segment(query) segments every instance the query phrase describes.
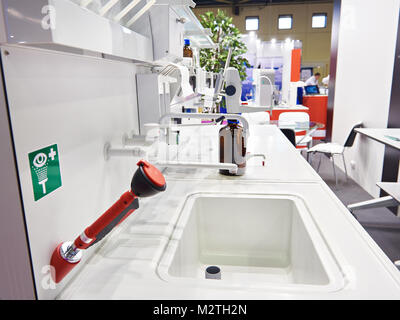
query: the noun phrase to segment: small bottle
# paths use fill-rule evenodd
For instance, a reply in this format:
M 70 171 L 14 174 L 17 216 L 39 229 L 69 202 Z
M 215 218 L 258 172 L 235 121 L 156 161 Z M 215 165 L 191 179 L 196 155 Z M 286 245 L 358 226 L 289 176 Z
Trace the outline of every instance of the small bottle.
M 190 46 L 190 41 L 189 39 L 185 39 L 184 41 L 183 56 L 184 57 L 193 58 L 193 52 Z
M 235 120 L 228 120 L 228 125 L 220 129 L 219 134 L 220 161 L 222 163 L 232 163 L 237 165 L 238 169 L 237 173 L 232 173 L 228 170 L 221 169 L 219 172 L 223 175 L 233 175 L 240 176 L 245 174 L 246 170 L 246 150 L 244 132 L 243 127 Z

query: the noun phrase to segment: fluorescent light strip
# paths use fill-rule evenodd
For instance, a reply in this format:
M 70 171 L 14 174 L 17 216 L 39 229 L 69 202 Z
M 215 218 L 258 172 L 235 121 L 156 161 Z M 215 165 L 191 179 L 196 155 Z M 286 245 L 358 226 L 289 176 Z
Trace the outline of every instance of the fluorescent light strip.
M 99 13 L 101 16 L 104 16 L 114 5 L 120 1 L 121 0 L 112 0 L 108 1 L 100 10 Z
M 131 2 L 130 2 L 119 14 L 114 17 L 114 19 L 117 23 L 118 22 L 130 12 L 141 0 L 135 0 Z
M 93 0 L 82 0 L 81 2 L 81 6 L 86 8 Z
M 129 20 L 126 26 L 129 27 L 133 25 L 141 16 L 151 8 L 156 1 L 157 0 L 152 0 L 146 4 L 131 20 Z

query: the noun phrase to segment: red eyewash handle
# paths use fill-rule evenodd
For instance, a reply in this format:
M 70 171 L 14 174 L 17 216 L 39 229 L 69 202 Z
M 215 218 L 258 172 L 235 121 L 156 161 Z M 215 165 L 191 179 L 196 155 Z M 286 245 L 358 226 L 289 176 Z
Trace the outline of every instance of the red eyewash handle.
M 90 226 L 79 236 L 78 236 L 74 242 L 76 248 L 81 249 L 86 249 L 93 245 L 105 237 L 113 228 L 119 224 L 124 220 L 137 209 L 139 208 L 138 198 L 132 191 L 128 191 L 122 195 L 120 199 L 112 206 Z

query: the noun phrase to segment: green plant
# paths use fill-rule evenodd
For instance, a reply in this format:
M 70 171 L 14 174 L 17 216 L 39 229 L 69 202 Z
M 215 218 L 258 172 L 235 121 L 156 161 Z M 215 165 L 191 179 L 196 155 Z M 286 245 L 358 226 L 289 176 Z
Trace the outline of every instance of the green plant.
M 245 44 L 241 39 L 241 34 L 238 28 L 233 25 L 232 21 L 232 17 L 227 16 L 223 10 L 218 9 L 217 14 L 211 12 L 207 12 L 200 16 L 200 21 L 203 27 L 211 29 L 212 35 L 212 39 L 216 45 L 216 49 L 202 49 L 200 52 L 200 65 L 205 68 L 206 71 L 218 73 L 225 67 L 225 63 L 227 58 L 230 47 L 232 50 L 232 56 L 230 66 L 238 69 L 241 79 L 245 81 L 246 75 L 246 67 L 250 67 L 248 60 L 241 55 L 247 53 L 247 48 Z

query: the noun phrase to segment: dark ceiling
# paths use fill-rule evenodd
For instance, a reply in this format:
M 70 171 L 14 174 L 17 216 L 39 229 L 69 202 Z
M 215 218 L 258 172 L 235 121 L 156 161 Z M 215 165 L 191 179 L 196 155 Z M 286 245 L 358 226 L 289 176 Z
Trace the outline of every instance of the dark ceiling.
M 205 7 L 218 6 L 226 6 L 233 7 L 237 6 L 239 7 L 253 5 L 261 6 L 279 4 L 294 4 L 317 3 L 324 3 L 328 2 L 329 3 L 333 2 L 333 0 L 194 0 L 196 3 L 197 7 L 207 6 Z

